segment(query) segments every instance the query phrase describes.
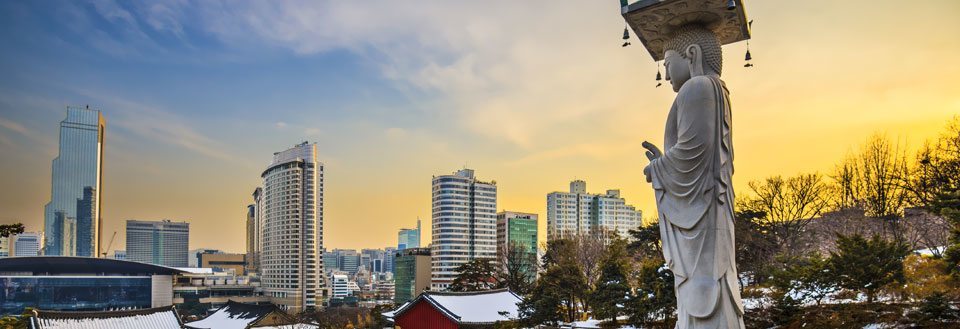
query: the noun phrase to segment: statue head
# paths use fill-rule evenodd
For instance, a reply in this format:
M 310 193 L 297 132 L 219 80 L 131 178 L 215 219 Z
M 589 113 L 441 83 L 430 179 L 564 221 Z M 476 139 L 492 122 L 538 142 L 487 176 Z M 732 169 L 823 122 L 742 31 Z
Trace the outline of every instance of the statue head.
M 673 87 L 674 91 L 679 91 L 682 85 L 692 77 L 702 75 L 720 75 L 722 68 L 722 54 L 721 45 L 716 35 L 711 31 L 699 25 L 685 25 L 677 30 L 672 38 L 665 44 L 664 64 L 666 68 L 666 78 Z

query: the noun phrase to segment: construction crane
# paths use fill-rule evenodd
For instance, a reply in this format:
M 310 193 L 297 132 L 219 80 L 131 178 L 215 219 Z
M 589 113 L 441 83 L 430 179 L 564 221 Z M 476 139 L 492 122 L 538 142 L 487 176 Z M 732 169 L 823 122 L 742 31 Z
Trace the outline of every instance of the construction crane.
M 108 244 L 102 253 L 102 258 L 106 258 L 109 251 L 116 236 L 117 232 L 115 231 L 114 231 Z

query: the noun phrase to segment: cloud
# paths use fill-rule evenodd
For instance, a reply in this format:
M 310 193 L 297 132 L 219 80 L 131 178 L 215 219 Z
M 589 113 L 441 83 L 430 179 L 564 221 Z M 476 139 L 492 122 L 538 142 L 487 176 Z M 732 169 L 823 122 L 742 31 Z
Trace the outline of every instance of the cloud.
M 203 156 L 228 161 L 246 162 L 241 158 L 227 152 L 222 144 L 193 129 L 188 125 L 188 121 L 170 111 L 159 106 L 131 101 L 118 96 L 103 94 L 94 91 L 77 89 L 77 93 L 91 98 L 102 106 L 108 126 L 118 127 L 128 132 L 158 143 L 177 146 Z
M 279 129 L 283 129 L 287 127 L 287 123 L 280 121 L 275 123 L 275 127 Z
M 276 48 L 304 57 L 337 50 L 346 50 L 379 67 L 382 76 L 404 88 L 426 92 L 430 106 L 428 117 L 449 119 L 459 126 L 458 132 L 509 143 L 524 149 L 537 148 L 539 141 L 557 135 L 554 126 L 609 110 L 632 91 L 626 84 L 615 83 L 632 56 L 643 56 L 635 52 L 620 52 L 618 35 L 622 26 L 615 6 L 601 6 L 594 2 L 569 3 L 562 6 L 545 6 L 539 3 L 509 1 L 481 2 L 428 1 L 415 4 L 393 1 L 308 1 L 231 3 L 216 1 L 198 1 L 171 5 L 161 9 L 135 10 L 152 28 L 162 31 L 198 30 L 216 39 L 229 48 L 243 50 Z

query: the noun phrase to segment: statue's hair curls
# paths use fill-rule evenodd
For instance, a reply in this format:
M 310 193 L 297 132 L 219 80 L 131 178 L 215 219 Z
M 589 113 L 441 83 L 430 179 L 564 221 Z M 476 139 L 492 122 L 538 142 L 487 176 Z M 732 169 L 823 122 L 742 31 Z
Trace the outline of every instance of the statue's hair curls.
M 703 60 L 703 64 L 710 67 L 719 75 L 722 70 L 722 54 L 721 45 L 716 35 L 711 31 L 699 25 L 691 24 L 680 27 L 674 34 L 674 37 L 665 43 L 665 49 L 670 50 L 674 50 L 686 59 L 685 49 L 691 45 L 695 44 L 699 45 L 702 51 Z

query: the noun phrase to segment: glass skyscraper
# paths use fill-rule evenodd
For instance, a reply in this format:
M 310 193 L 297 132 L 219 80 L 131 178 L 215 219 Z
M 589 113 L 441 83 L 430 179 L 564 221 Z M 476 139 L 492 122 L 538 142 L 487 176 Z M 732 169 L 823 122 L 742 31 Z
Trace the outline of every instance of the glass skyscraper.
M 397 249 L 401 250 L 409 248 L 420 248 L 420 243 L 421 223 L 418 217 L 417 224 L 417 229 L 400 229 L 398 233 L 398 244 Z
M 536 279 L 538 248 L 537 244 L 538 228 L 538 214 L 503 211 L 497 214 L 497 250 L 502 264 L 512 270 L 519 270 L 525 273 L 530 282 Z M 519 262 L 515 264 L 505 264 L 508 262 Z
M 101 176 L 105 120 L 100 111 L 86 107 L 68 107 L 67 116 L 60 124 L 59 153 L 52 163 L 52 179 L 51 198 L 44 208 L 45 229 L 48 233 L 45 240 L 44 251 L 46 255 L 84 256 L 93 257 L 99 253 Z M 66 238 L 77 242 L 75 247 L 63 242 Z M 64 232 L 64 226 L 75 227 L 73 232 Z M 64 221 L 75 221 L 76 225 L 65 225 Z

